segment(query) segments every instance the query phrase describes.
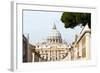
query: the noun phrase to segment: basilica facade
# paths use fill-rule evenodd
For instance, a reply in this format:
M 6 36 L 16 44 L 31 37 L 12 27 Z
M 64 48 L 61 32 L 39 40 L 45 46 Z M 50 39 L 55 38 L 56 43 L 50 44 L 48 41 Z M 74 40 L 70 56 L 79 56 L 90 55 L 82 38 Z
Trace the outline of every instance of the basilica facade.
M 40 55 L 40 60 L 38 61 L 57 61 L 62 60 L 66 58 L 66 60 L 70 60 L 71 59 L 71 55 L 69 55 L 70 51 L 70 45 L 68 45 L 66 41 L 62 39 L 61 33 L 57 30 L 56 26 L 54 25 L 51 30 L 47 38 L 45 38 L 47 39 L 43 41 L 38 43 L 35 45 L 37 47 L 35 48 L 36 50 Z M 33 57 L 33 62 L 35 60 Z

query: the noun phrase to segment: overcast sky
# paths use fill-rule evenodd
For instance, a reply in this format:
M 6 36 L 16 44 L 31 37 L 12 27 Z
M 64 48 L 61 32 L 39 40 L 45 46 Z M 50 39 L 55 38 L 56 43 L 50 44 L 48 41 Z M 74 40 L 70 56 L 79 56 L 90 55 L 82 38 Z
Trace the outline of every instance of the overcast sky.
M 23 33 L 26 37 L 28 33 L 29 35 L 29 39 L 31 43 L 36 43 L 40 41 L 41 40 L 46 39 L 46 38 L 48 35 L 50 31 L 53 26 L 53 24 L 55 24 L 57 28 L 57 30 L 61 33 L 62 37 L 62 39 L 66 40 L 66 42 L 70 43 L 74 41 L 75 40 L 75 36 L 76 32 L 77 34 L 81 31 L 82 27 L 81 29 L 80 26 L 75 27 L 77 28 L 72 29 L 68 28 L 68 29 L 65 28 L 63 23 L 62 23 L 60 19 L 63 12 L 52 12 L 48 11 L 50 12 L 46 11 L 24 11 L 23 14 Z

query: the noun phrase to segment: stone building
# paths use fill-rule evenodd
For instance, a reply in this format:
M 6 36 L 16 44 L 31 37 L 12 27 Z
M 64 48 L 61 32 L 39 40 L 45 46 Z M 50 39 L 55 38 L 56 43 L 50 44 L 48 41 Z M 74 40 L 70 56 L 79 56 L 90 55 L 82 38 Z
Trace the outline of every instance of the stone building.
M 83 60 L 84 58 L 86 60 L 90 58 L 90 46 L 91 42 L 90 44 L 91 35 L 91 31 L 89 27 L 88 28 L 88 24 L 86 24 L 82 31 L 80 33 L 76 38 L 76 40 L 73 46 L 73 48 L 74 52 L 73 50 L 74 56 L 75 61 L 77 59 L 78 60 L 79 59 Z
M 51 31 L 45 41 L 37 43 L 35 46 L 36 46 L 35 50 L 40 54 L 40 60 L 38 61 L 55 61 L 62 60 L 66 57 L 67 57 L 69 58 L 67 59 L 71 59 L 71 57 L 72 56 L 68 57 L 69 48 L 70 50 L 70 45 L 68 45 L 66 41 L 62 39 L 61 34 L 57 29 L 55 25 L 54 25 Z
M 33 51 L 35 47 L 36 46 L 31 45 L 29 42 L 29 38 L 24 36 L 23 34 L 23 54 L 22 52 L 23 56 L 23 62 L 32 62 L 32 57 L 33 59 L 32 53 L 34 53 L 34 51 Z
M 23 62 L 27 62 L 27 39 L 23 34 L 23 54 L 22 52 L 23 56 Z
M 54 25 L 51 31 L 46 39 L 47 40 L 45 40 L 42 42 L 37 43 L 35 46 L 36 46 L 35 50 L 40 54 L 40 60 L 38 61 L 57 61 L 65 59 L 66 56 L 66 59 L 70 60 L 71 59 L 71 55 L 67 54 L 70 53 L 69 48 L 70 50 L 70 45 L 68 45 L 66 41 L 62 39 L 61 33 L 57 30 L 56 26 Z

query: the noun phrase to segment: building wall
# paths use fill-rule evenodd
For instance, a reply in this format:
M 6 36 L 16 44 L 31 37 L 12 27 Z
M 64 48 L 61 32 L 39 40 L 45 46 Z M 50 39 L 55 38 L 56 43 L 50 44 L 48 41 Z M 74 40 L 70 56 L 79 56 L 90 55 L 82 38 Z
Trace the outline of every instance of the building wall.
M 90 51 L 89 53 L 90 47 L 90 37 L 91 39 L 90 35 L 91 36 L 90 32 L 85 32 L 82 36 L 82 38 L 81 36 L 79 41 L 75 43 L 74 48 L 74 59 L 85 59 L 85 60 L 89 59 L 90 55 Z
M 67 57 L 68 54 L 68 50 L 65 48 L 43 48 L 41 49 L 37 49 L 38 53 L 39 52 L 41 59 L 40 61 L 57 61 L 62 60 L 66 57 Z
M 32 44 L 31 46 L 28 42 L 28 40 L 23 34 L 23 62 L 32 62 L 32 47 L 33 49 Z
M 27 62 L 28 57 L 27 56 L 27 39 L 23 34 L 23 62 Z

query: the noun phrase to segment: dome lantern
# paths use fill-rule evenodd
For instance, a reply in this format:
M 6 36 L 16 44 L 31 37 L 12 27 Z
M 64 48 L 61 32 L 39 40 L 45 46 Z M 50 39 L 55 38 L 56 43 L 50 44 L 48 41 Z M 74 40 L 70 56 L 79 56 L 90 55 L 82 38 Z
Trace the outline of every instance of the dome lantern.
M 56 29 L 56 25 L 54 24 L 52 29 Z

